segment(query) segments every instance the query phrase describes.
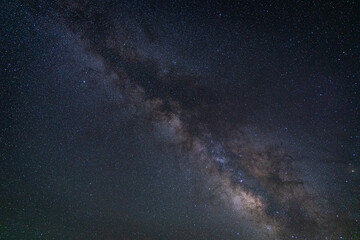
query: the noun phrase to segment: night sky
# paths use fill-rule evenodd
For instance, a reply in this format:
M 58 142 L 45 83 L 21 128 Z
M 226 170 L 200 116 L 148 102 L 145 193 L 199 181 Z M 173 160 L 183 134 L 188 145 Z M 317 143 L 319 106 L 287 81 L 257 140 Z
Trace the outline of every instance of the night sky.
M 330 240 L 335 239 L 360 240 L 360 1 L 125 1 L 105 0 L 23 1 L 0 1 L 0 239 L 120 239 L 223 239 L 258 240 L 285 239 Z

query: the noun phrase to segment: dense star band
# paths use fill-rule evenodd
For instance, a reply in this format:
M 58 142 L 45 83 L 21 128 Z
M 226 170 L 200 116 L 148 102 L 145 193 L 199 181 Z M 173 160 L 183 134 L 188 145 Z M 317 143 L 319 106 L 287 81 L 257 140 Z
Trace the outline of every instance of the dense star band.
M 293 239 L 358 239 L 359 235 L 359 100 L 359 46 L 355 39 L 360 33 L 352 27 L 355 4 L 345 3 L 333 11 L 330 4 L 311 3 L 295 14 L 293 6 L 255 4 L 247 2 L 215 3 L 155 2 L 145 3 L 69 1 L 50 3 L 44 1 L 37 4 L 6 3 L 1 13 L 4 24 L 2 45 L 4 49 L 4 89 L 1 93 L 2 150 L 1 177 L 2 183 L 0 237 L 6 239 Z M 347 9 L 350 15 L 337 22 L 331 16 Z

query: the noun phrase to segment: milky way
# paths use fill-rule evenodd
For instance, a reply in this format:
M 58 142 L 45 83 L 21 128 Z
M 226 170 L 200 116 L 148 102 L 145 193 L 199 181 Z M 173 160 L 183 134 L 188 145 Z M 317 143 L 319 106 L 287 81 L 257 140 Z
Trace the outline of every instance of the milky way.
M 1 163 L 2 183 L 0 237 L 6 239 L 316 239 L 359 239 L 359 110 L 359 46 L 355 39 L 359 34 L 352 25 L 354 10 L 359 7 L 349 3 L 332 10 L 331 5 L 306 5 L 295 15 L 293 6 L 240 3 L 143 3 L 65 1 L 61 3 L 45 3 L 23 5 L 17 2 L 7 4 L 1 14 L 5 20 L 3 47 L 6 53 L 2 60 L 5 77 L 2 108 Z M 349 11 L 349 16 L 333 22 L 332 15 L 345 9 Z

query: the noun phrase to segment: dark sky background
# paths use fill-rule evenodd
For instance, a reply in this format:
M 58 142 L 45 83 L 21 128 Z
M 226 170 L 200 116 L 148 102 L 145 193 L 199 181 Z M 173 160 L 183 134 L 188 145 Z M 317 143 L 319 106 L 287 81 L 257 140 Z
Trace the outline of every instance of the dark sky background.
M 283 239 L 339 239 L 360 240 L 360 120 L 359 116 L 360 90 L 360 7 L 357 1 L 60 1 L 14 1 L 1 1 L 0 8 L 0 74 L 0 239 L 237 239 L 244 240 Z

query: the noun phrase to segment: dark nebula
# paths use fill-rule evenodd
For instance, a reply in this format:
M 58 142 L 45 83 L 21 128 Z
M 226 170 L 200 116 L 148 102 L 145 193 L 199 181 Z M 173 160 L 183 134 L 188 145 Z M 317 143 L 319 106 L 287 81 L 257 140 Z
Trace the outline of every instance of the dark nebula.
M 15 1 L 1 2 L 0 163 L 0 239 L 240 239 L 244 240 L 283 239 L 360 239 L 360 120 L 359 116 L 360 90 L 360 5 L 355 1 L 98 1 Z

